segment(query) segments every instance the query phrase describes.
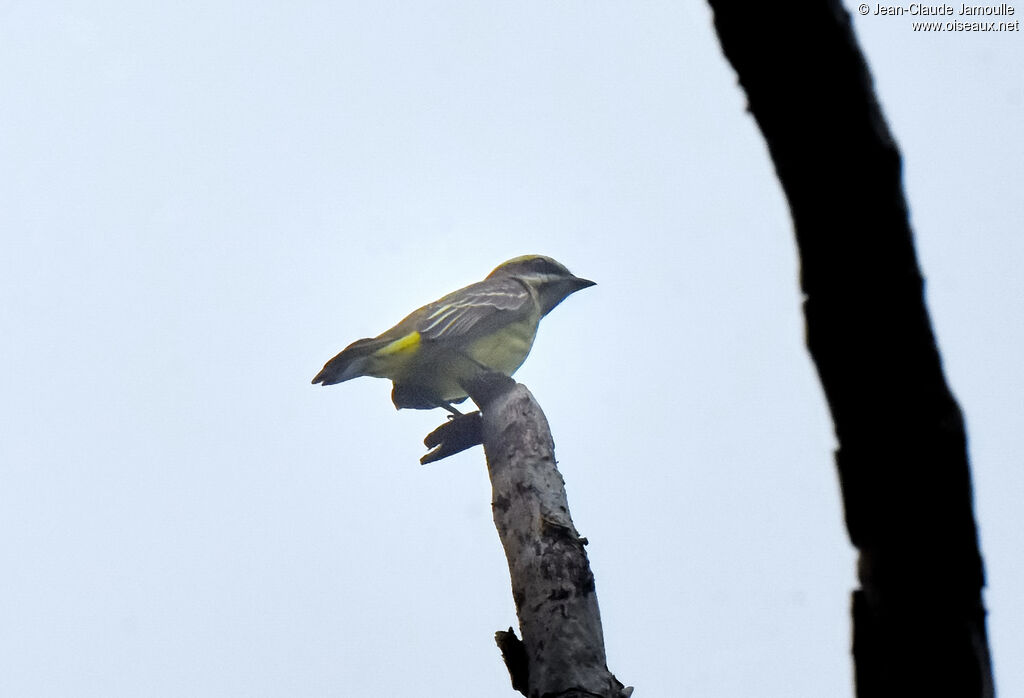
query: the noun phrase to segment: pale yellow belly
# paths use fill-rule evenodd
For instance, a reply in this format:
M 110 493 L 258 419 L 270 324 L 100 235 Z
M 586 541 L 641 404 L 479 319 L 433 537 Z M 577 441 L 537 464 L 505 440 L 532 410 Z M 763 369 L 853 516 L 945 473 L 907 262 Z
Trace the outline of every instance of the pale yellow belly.
M 461 353 L 449 352 L 429 358 L 430 366 L 427 373 L 431 375 L 430 388 L 444 400 L 458 400 L 467 396 L 460 383 L 478 373 L 484 367 L 511 376 L 525 360 L 531 349 L 537 325 L 524 323 L 520 326 L 509 327 L 462 348 Z
M 536 330 L 536 325 L 527 325 L 521 326 L 515 326 L 504 329 L 490 336 L 478 340 L 466 349 L 466 353 L 476 361 L 496 371 L 511 375 L 518 369 L 525 360 L 531 349 Z

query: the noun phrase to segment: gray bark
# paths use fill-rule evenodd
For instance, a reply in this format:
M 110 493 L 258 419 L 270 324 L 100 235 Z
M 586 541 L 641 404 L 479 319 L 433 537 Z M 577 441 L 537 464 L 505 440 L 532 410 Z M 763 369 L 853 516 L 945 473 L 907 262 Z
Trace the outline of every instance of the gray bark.
M 496 638 L 512 677 L 513 687 L 531 698 L 578 697 L 627 698 L 631 693 L 608 671 L 594 580 L 584 546 L 586 542 L 576 531 L 570 515 L 563 480 L 556 467 L 553 442 L 545 416 L 527 389 L 504 376 L 490 376 L 472 386 L 471 395 L 482 411 L 481 431 L 492 487 L 492 505 L 494 521 L 508 561 L 514 599 L 522 635 L 521 643 L 510 631 L 500 631 Z

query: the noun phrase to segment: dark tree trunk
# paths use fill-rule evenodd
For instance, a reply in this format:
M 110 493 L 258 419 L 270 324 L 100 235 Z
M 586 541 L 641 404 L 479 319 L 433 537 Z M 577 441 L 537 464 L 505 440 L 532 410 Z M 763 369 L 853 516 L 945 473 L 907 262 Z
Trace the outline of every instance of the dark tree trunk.
M 853 593 L 854 655 L 858 697 L 925 695 L 990 696 L 994 694 L 981 593 L 985 577 L 975 526 L 963 417 L 947 385 L 925 303 L 902 184 L 900 156 L 875 97 L 870 76 L 851 29 L 849 17 L 838 0 L 822 0 L 790 6 L 709 0 L 722 46 L 748 96 L 750 110 L 760 126 L 790 206 L 801 258 L 807 340 L 831 410 L 839 445 L 836 456 L 850 538 L 859 551 L 860 588 Z

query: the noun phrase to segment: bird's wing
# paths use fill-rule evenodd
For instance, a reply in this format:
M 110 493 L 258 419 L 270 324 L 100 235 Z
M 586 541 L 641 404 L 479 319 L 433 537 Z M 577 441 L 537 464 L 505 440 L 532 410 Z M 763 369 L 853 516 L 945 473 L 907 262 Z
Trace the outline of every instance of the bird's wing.
M 485 334 L 495 328 L 512 321 L 522 313 L 532 301 L 529 293 L 523 285 L 513 278 L 497 280 L 493 279 L 471 285 L 426 306 L 417 328 L 422 339 L 431 341 L 470 340 Z

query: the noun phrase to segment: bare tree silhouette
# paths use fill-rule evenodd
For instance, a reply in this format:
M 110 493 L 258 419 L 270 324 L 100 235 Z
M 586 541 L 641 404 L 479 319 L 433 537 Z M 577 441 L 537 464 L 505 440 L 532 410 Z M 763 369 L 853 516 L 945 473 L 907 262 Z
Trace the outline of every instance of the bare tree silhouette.
M 855 39 L 847 12 L 838 0 L 822 0 L 789 6 L 709 0 L 720 42 L 747 95 L 750 110 L 761 129 L 789 203 L 800 254 L 807 341 L 830 407 L 839 444 L 836 457 L 850 538 L 859 551 L 860 588 L 853 593 L 853 645 L 857 696 L 992 696 L 994 692 L 982 597 L 985 576 L 977 539 L 963 417 L 946 383 L 926 306 L 902 184 L 901 157 L 876 100 L 869 71 Z

